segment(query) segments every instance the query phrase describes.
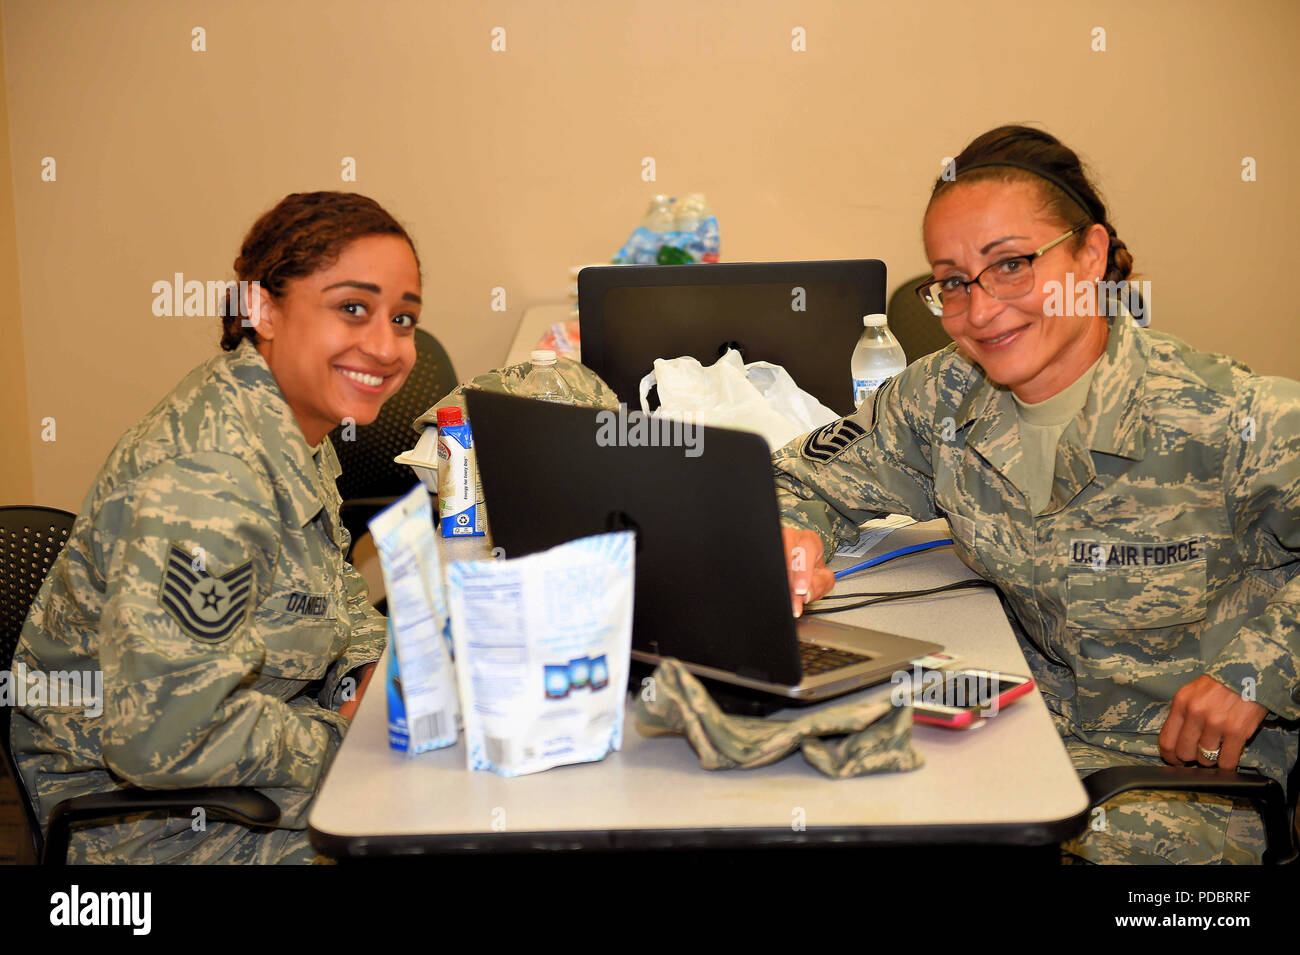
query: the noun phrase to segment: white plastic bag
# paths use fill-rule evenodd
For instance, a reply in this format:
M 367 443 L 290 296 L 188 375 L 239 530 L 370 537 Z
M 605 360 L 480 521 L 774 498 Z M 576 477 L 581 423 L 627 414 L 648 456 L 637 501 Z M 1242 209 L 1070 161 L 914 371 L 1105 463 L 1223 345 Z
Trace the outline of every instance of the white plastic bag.
M 730 348 L 714 365 L 706 367 L 693 357 L 655 360 L 653 372 L 643 378 L 639 388 L 641 411 L 649 413 L 647 396 L 651 387 L 657 385 L 660 404 L 654 416 L 692 420 L 699 424 L 749 430 L 761 434 L 774 452 L 797 436 L 814 430 L 841 417 L 800 388 L 782 366 L 766 362 L 743 363 L 739 352 Z

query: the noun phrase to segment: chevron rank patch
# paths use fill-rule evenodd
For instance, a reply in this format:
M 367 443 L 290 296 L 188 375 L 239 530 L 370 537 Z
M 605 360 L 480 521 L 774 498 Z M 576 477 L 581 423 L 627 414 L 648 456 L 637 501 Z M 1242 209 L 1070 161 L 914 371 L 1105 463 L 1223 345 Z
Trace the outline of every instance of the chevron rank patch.
M 194 570 L 189 553 L 172 543 L 169 550 L 160 588 L 159 601 L 184 632 L 202 642 L 216 644 L 226 639 L 243 620 L 250 602 L 253 572 L 251 560 L 219 577 L 202 570 Z
M 849 418 L 844 418 L 828 424 L 808 436 L 802 447 L 802 456 L 808 459 L 825 463 L 830 461 L 867 433 L 865 429 Z

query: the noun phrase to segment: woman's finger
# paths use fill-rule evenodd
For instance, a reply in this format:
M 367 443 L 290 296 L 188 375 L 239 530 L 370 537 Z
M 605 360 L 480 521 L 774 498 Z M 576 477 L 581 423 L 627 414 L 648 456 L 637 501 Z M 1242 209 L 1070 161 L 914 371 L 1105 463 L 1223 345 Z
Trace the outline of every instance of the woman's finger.
M 829 592 L 834 587 L 834 575 L 825 565 L 823 558 L 823 547 L 821 539 L 813 531 L 783 527 L 782 535 L 786 556 L 793 617 L 800 617 L 805 606 Z
M 1207 723 L 1203 728 L 1197 742 L 1197 750 L 1195 759 L 1201 766 L 1214 767 L 1221 765 L 1222 751 L 1224 740 L 1223 732 Z M 1205 753 L 1218 753 L 1214 758 L 1208 758 Z
M 822 597 L 833 589 L 835 581 L 833 572 L 824 566 L 820 566 L 814 571 L 808 598 L 809 603 Z
M 1183 713 L 1183 706 L 1177 694 L 1171 704 L 1170 713 L 1158 737 L 1158 746 L 1162 757 L 1167 764 L 1176 765 L 1182 763 L 1175 751 L 1184 720 Z
M 1186 707 L 1184 722 L 1178 735 L 1177 741 L 1174 747 L 1175 755 L 1183 763 L 1197 761 L 1199 754 L 1198 746 L 1205 731 L 1204 719 L 1198 716 L 1191 707 Z

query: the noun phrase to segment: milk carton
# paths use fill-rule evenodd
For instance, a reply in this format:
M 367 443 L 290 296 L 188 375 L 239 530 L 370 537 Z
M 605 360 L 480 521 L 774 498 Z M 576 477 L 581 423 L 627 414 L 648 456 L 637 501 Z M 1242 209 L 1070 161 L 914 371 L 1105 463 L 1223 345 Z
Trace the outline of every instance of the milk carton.
M 464 422 L 461 410 L 455 406 L 438 409 L 438 437 L 437 441 L 439 516 L 443 537 L 482 536 L 485 532 L 485 519 L 481 481 L 478 474 L 470 425 Z

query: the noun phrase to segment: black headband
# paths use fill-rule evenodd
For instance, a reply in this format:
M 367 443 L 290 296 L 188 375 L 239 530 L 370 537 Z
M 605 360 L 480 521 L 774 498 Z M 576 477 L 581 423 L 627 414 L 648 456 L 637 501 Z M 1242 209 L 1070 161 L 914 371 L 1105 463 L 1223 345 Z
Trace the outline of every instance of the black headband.
M 994 166 L 1004 166 L 1016 168 L 1030 173 L 1051 183 L 1064 193 L 1079 206 L 1090 219 L 1095 219 L 1088 205 L 1075 190 L 1053 175 L 1042 170 L 1029 165 L 1013 161 L 1001 160 L 991 160 L 974 163 L 957 170 L 957 175 L 976 169 Z

